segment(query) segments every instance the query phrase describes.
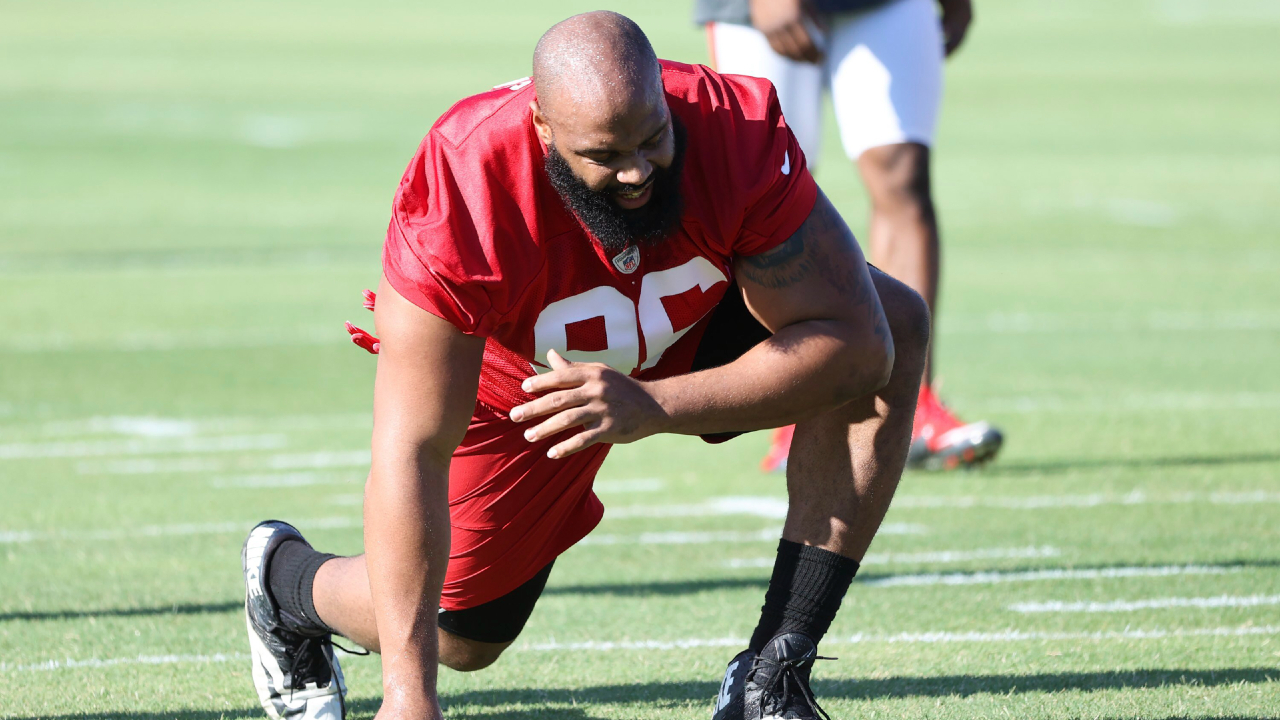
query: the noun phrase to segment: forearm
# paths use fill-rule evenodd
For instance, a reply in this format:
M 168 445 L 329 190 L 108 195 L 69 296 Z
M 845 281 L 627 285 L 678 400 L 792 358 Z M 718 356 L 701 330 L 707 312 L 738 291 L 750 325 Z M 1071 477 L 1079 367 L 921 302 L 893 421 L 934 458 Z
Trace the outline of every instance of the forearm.
M 879 342 L 863 342 L 849 334 L 847 327 L 835 321 L 812 320 L 788 325 L 732 363 L 720 367 L 647 383 L 649 391 L 664 411 L 661 432 L 697 434 L 756 430 L 790 424 L 878 390 L 887 380 L 883 368 L 892 362 L 892 346 Z
M 384 694 L 413 707 L 426 699 L 435 699 L 437 667 L 437 612 L 449 556 L 450 526 L 447 497 L 447 463 L 397 455 L 382 459 L 375 448 L 375 462 L 365 493 L 365 540 L 369 580 L 382 655 Z

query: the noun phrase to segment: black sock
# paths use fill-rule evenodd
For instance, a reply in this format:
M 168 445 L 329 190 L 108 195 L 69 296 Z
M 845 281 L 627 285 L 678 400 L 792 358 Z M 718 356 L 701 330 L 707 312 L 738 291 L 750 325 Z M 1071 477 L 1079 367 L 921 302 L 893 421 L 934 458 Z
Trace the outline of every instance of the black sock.
M 759 623 L 750 640 L 749 648 L 757 653 L 776 635 L 791 632 L 801 632 L 817 643 L 825 635 L 859 566 L 858 562 L 827 550 L 785 540 L 780 540 L 776 560 Z
M 338 556 L 318 552 L 304 542 L 297 540 L 288 540 L 279 546 L 272 555 L 268 572 L 268 587 L 279 608 L 281 619 L 290 630 L 305 635 L 318 635 L 335 632 L 319 618 L 314 605 L 313 592 L 313 582 L 319 568 L 324 562 Z

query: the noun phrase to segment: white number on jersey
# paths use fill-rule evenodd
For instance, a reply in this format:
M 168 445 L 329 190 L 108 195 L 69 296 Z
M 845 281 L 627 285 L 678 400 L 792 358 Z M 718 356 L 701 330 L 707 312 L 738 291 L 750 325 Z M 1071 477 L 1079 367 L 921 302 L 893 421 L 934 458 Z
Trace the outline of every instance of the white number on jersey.
M 677 331 L 662 301 L 697 288 L 702 292 L 728 279 L 713 263 L 699 255 L 681 266 L 647 274 L 643 277 L 638 305 L 634 303 L 614 287 L 606 285 L 551 303 L 541 313 L 535 325 L 535 360 L 544 364 L 547 352 L 553 349 L 570 361 L 603 363 L 627 374 L 656 365 L 662 354 L 692 328 L 696 321 Z M 600 350 L 568 350 L 568 325 L 603 318 L 606 348 Z M 640 363 L 640 344 L 643 336 L 647 356 L 642 367 Z M 547 368 L 534 364 L 535 372 L 546 372 Z

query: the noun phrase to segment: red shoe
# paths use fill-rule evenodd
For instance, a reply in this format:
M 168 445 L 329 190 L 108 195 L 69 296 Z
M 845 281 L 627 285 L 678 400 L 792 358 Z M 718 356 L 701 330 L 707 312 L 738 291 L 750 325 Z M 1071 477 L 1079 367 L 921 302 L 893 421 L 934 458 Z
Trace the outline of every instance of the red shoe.
M 790 447 L 795 429 L 794 425 L 774 429 L 770 450 L 761 462 L 760 468 L 765 472 L 786 471 Z
M 908 467 L 936 470 L 975 466 L 993 460 L 1003 442 L 1002 433 L 985 422 L 963 423 L 945 406 L 929 386 L 922 385 L 914 418 L 912 440 L 908 457 Z

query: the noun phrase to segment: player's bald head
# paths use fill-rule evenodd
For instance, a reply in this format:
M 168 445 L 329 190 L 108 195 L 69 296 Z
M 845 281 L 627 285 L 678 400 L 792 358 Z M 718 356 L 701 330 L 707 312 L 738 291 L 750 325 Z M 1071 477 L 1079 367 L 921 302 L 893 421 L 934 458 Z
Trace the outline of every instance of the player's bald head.
M 639 26 L 624 16 L 610 11 L 595 11 L 574 16 L 555 25 L 544 34 L 536 46 L 533 61 L 533 77 L 542 111 L 553 118 L 569 112 L 584 111 L 602 119 L 624 115 L 639 105 L 650 105 L 660 101 L 662 94 L 661 67 L 650 43 Z

